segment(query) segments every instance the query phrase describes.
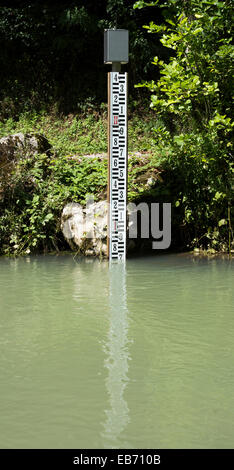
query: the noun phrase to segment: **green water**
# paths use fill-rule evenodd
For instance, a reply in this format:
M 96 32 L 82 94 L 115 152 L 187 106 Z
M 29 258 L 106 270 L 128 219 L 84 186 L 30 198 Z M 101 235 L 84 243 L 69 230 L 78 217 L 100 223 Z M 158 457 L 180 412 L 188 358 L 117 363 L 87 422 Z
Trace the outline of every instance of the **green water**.
M 234 447 L 234 344 L 233 269 L 229 259 L 195 259 L 187 255 L 164 255 L 128 260 L 125 269 L 115 265 L 110 270 L 107 262 L 74 259 L 70 256 L 0 259 L 0 448 L 219 448 Z

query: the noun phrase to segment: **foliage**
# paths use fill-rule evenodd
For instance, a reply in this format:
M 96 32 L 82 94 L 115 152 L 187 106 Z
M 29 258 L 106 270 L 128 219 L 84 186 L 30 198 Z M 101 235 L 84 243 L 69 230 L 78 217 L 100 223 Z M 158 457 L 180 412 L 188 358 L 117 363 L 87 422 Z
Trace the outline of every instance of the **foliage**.
M 6 178 L 1 178 L 0 193 L 0 254 L 13 254 L 17 255 L 42 251 L 60 250 L 66 248 L 65 242 L 60 229 L 60 222 L 61 212 L 66 203 L 71 202 L 85 203 L 90 193 L 97 200 L 106 198 L 107 174 L 107 159 L 103 154 L 106 150 L 106 113 L 105 109 L 101 114 L 97 111 L 86 115 L 62 117 L 34 113 L 21 115 L 18 122 L 10 118 L 0 125 L 0 136 L 10 134 L 18 131 L 25 132 L 40 132 L 46 135 L 53 146 L 53 155 L 40 154 L 29 156 L 21 153 L 16 161 L 12 172 L 8 174 Z M 136 152 L 144 148 L 149 149 L 151 130 L 153 123 L 149 117 L 144 123 L 139 115 L 129 120 L 129 131 L 132 137 L 131 149 Z M 140 196 L 144 187 L 144 181 L 141 185 L 136 180 L 137 175 L 140 171 L 144 171 L 150 166 L 150 162 L 145 160 L 142 170 L 138 169 L 139 157 L 133 157 L 130 163 L 131 172 L 129 180 L 129 200 L 134 200 Z M 90 158 L 81 154 L 97 153 L 101 156 Z
M 130 61 L 128 69 L 135 82 L 142 77 L 149 78 L 153 68 L 149 58 L 156 53 L 155 44 L 147 33 L 140 27 L 148 19 L 147 14 L 132 9 L 133 0 L 63 0 L 59 2 L 43 1 L 43 5 L 35 1 L 19 0 L 2 2 L 6 6 L 0 6 L 0 77 L 1 81 L 0 98 L 0 118 L 15 117 L 25 111 L 35 110 L 40 112 L 43 107 L 48 111 L 56 103 L 60 112 L 67 113 L 80 111 L 83 105 L 90 101 L 96 105 L 106 100 L 106 74 L 109 68 L 103 64 L 103 29 L 116 27 L 130 29 Z M 131 80 L 130 85 L 130 94 L 136 94 Z
M 0 122 L 0 137 L 18 132 L 29 133 L 40 133 L 45 135 L 56 152 L 62 155 L 86 155 L 103 153 L 107 153 L 107 105 L 103 102 L 100 107 L 94 107 L 90 103 L 87 111 L 76 115 L 69 114 L 68 116 L 54 114 L 30 112 L 21 114 L 17 120 L 10 118 Z M 153 139 L 151 130 L 155 125 L 155 118 L 153 112 L 149 112 L 146 117 L 144 109 L 142 113 L 136 112 L 129 114 L 128 126 L 129 138 L 129 152 L 146 151 L 152 151 L 155 147 L 155 143 Z M 139 104 L 135 102 L 134 107 L 139 108 Z
M 42 9 L 38 2 L 19 0 L 15 9 L 13 1 L 0 8 L 0 71 L 1 75 L 0 108 L 0 136 L 18 132 L 36 132 L 45 134 L 53 147 L 54 154 L 28 156 L 21 154 L 6 181 L 1 177 L 0 198 L 0 254 L 19 254 L 65 248 L 59 225 L 61 212 L 65 204 L 72 201 L 83 203 L 91 192 L 97 199 L 106 197 L 107 163 L 106 158 L 86 158 L 86 154 L 103 154 L 106 150 L 107 131 L 106 120 L 106 105 L 100 103 L 106 100 L 106 70 L 103 65 L 103 29 L 116 26 L 130 29 L 130 84 L 142 80 L 134 95 L 130 87 L 129 152 L 133 154 L 129 161 L 128 198 L 133 201 L 172 202 L 172 226 L 178 233 L 172 238 L 182 247 L 200 247 L 218 250 L 230 249 L 232 235 L 231 218 L 233 162 L 231 137 L 233 130 L 231 109 L 233 74 L 233 46 L 231 42 L 231 1 L 207 0 L 167 0 L 147 2 L 143 0 L 137 2 L 132 10 L 133 0 L 76 0 L 68 0 L 57 3 L 44 1 Z M 151 109 L 142 108 L 145 102 L 142 92 L 151 92 Z
M 24 157 L 20 159 L 4 191 L 4 195 L 1 200 L 0 233 L 0 244 L 2 253 L 11 253 L 20 254 L 54 249 L 58 250 L 62 243 L 59 224 L 60 217 L 63 206 L 69 201 L 84 203 L 88 193 L 96 194 L 106 187 L 106 161 L 101 163 L 96 159 L 89 159 L 77 160 L 64 157 L 50 158 L 45 153 L 28 159 Z
M 233 124 L 231 117 L 231 108 L 233 81 L 233 59 L 234 51 L 232 43 L 232 6 L 230 1 L 205 0 L 197 1 L 171 0 L 160 4 L 164 11 L 165 23 L 159 25 L 152 21 L 145 28 L 148 32 L 161 35 L 161 43 L 172 51 L 169 62 L 155 56 L 153 63 L 160 71 L 159 81 L 142 82 L 139 86 L 147 87 L 151 93 L 151 106 L 162 120 L 162 125 L 155 129 L 155 139 L 160 150 L 169 152 L 165 166 L 172 171 L 177 185 L 175 189 L 171 186 L 171 192 L 176 191 L 177 197 L 175 204 L 183 217 L 181 225 L 186 227 L 189 244 L 217 249 L 225 249 L 229 237 L 229 249 L 230 247 L 231 228 L 230 211 L 232 191 L 233 171 L 232 140 Z M 140 9 L 150 3 L 141 1 L 134 5 Z M 151 7 L 159 2 L 150 2 Z

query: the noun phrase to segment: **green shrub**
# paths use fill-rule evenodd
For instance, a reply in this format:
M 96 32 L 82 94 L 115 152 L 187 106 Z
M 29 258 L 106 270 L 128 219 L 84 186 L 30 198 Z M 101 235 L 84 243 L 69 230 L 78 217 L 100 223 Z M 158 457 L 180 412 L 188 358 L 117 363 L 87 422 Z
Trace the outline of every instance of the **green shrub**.
M 29 159 L 21 158 L 15 167 L 13 173 L 9 177 L 0 202 L 0 241 L 1 253 L 11 254 L 9 253 L 21 254 L 39 251 L 46 251 L 63 248 L 64 242 L 60 230 L 60 218 L 62 209 L 67 202 L 75 202 L 84 203 L 89 192 L 97 196 L 100 191 L 105 189 L 107 177 L 107 162 L 96 159 L 70 159 L 66 157 L 57 157 L 51 158 L 44 154 L 34 156 Z
M 53 146 L 54 155 L 39 154 L 28 157 L 21 154 L 15 164 L 12 172 L 8 174 L 6 178 L 1 177 L 0 210 L 0 254 L 21 254 L 64 249 L 66 245 L 60 229 L 61 212 L 66 203 L 73 202 L 84 204 L 91 193 L 96 201 L 105 198 L 107 186 L 107 158 L 103 155 L 107 150 L 106 113 L 105 109 L 101 114 L 98 110 L 90 115 L 61 117 L 39 113 L 22 114 L 17 122 L 10 119 L 0 124 L 0 136 L 20 132 L 35 132 L 44 134 Z M 132 139 L 130 150 L 135 151 L 150 148 L 151 131 L 154 121 L 140 117 L 130 118 L 130 132 Z M 137 199 L 144 189 L 144 183 L 140 184 L 134 180 L 136 175 L 131 169 L 136 168 L 137 174 L 139 161 L 145 172 L 150 162 L 134 156 L 130 165 L 129 188 L 129 200 Z M 101 154 L 101 157 L 86 157 L 81 154 Z
M 144 27 L 151 33 L 160 34 L 162 44 L 171 50 L 171 58 L 167 63 L 156 56 L 153 62 L 160 72 L 160 80 L 141 83 L 137 87 L 147 87 L 151 93 L 151 108 L 155 110 L 162 123 L 154 128 L 155 141 L 159 153 L 165 154 L 164 167 L 168 172 L 170 196 L 179 215 L 179 223 L 185 229 L 187 245 L 213 249 L 231 249 L 232 232 L 230 209 L 232 201 L 233 177 L 232 133 L 234 124 L 231 120 L 231 107 L 233 83 L 233 63 L 234 49 L 231 43 L 232 17 L 232 8 L 231 1 L 203 0 L 199 1 L 193 0 L 171 0 L 162 4 L 165 20 L 165 24 L 157 25 L 153 22 Z M 134 6 L 140 8 L 150 4 L 140 0 Z M 158 5 L 158 2 L 150 2 L 151 6 Z

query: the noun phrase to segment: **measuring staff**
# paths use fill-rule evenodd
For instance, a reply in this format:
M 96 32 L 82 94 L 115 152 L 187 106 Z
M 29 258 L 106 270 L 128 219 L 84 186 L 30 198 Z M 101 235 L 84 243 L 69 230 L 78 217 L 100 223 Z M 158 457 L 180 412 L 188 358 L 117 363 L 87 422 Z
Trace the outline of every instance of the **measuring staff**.
M 112 64 L 112 71 L 108 73 L 108 201 L 109 205 L 108 226 L 108 239 L 107 244 L 109 260 L 117 260 L 124 261 L 126 258 L 126 242 L 127 224 L 126 220 L 127 198 L 127 163 L 128 159 L 127 140 L 127 72 L 121 72 L 121 64 L 128 63 L 129 34 L 127 30 L 119 29 L 109 29 L 104 31 L 104 64 Z

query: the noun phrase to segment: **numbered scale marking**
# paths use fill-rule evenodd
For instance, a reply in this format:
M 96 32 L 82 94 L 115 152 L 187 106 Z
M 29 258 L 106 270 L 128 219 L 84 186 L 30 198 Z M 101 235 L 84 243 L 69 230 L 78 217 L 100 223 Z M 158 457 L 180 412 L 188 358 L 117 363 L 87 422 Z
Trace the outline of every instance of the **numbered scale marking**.
M 114 260 L 125 260 L 126 256 L 126 216 L 127 194 L 127 73 L 111 72 L 109 74 L 109 164 L 109 230 L 109 259 Z

